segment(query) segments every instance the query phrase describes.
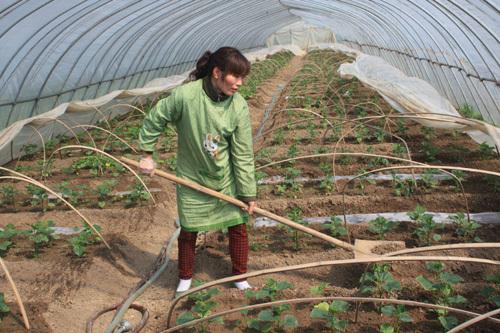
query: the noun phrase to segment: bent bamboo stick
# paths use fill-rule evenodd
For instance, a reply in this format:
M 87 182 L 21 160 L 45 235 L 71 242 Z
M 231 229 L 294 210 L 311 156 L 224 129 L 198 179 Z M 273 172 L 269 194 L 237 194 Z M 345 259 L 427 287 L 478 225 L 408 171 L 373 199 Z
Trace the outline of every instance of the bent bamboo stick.
M 355 248 L 353 245 L 304 226 L 283 217 L 277 215 L 258 207 L 253 210 L 257 214 L 270 218 L 295 229 L 326 241 L 348 250 L 354 252 Z M 222 194 L 221 193 L 188 180 L 177 177 L 161 170 L 155 169 L 153 173 L 176 183 L 190 188 L 215 197 L 242 208 L 248 208 L 247 204 L 233 197 Z M 133 160 L 121 156 L 120 160 L 130 165 L 138 168 L 139 163 Z M 368 255 L 373 255 L 369 253 L 364 253 Z M 358 253 L 363 251 L 356 250 Z

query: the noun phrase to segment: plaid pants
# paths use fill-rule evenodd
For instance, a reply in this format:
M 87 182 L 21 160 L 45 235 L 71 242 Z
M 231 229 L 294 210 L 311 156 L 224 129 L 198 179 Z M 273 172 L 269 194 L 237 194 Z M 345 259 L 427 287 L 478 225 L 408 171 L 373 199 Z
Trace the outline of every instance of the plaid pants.
M 228 228 L 229 242 L 229 248 L 232 264 L 232 274 L 235 275 L 243 274 L 247 272 L 248 253 L 248 238 L 246 224 L 245 223 L 234 226 Z M 191 279 L 193 275 L 193 271 L 195 251 L 196 246 L 197 232 L 190 232 L 182 230 L 178 239 L 178 248 L 179 258 L 178 262 L 179 278 L 184 279 Z

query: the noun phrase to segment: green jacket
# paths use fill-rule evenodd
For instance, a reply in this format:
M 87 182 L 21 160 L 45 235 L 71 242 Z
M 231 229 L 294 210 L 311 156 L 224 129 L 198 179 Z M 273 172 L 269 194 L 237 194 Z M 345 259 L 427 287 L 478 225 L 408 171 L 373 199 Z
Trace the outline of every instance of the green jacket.
M 218 102 L 207 84 L 209 80 L 200 79 L 175 88 L 168 97 L 159 101 L 156 106 L 145 118 L 139 136 L 140 149 L 152 152 L 159 136 L 164 130 L 168 122 L 176 127 L 178 135 L 177 160 L 177 176 L 190 180 L 225 194 L 237 197 L 244 201 L 255 201 L 256 193 L 255 171 L 252 142 L 252 132 L 247 103 L 239 93 Z M 188 231 L 200 231 L 224 228 L 246 222 L 249 216 L 240 208 L 192 189 L 177 185 L 177 205 L 181 226 Z

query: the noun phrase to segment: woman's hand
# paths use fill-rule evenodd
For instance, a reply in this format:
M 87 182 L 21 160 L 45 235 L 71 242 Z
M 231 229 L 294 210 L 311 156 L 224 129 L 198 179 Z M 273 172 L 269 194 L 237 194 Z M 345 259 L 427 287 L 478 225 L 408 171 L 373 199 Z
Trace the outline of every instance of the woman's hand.
M 249 203 L 248 201 L 248 206 L 245 210 L 250 214 L 253 214 L 254 209 L 257 207 L 256 201 L 250 201 Z
M 156 167 L 156 163 L 154 161 L 152 157 L 152 155 L 144 155 L 146 156 L 142 156 L 140 161 L 139 164 L 139 171 L 145 174 L 152 175 Z

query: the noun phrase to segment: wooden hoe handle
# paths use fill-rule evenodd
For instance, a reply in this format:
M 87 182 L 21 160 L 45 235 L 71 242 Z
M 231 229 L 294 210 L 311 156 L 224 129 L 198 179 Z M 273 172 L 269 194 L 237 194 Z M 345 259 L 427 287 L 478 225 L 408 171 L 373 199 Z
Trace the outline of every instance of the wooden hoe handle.
M 286 218 L 277 215 L 258 207 L 256 207 L 253 212 L 277 221 L 290 227 L 326 241 L 348 250 L 354 251 L 354 246 L 348 243 L 322 233 L 292 221 Z M 179 184 L 220 199 L 242 208 L 248 208 L 247 204 L 235 198 L 205 187 L 194 182 L 180 178 L 158 169 L 154 169 L 154 174 Z M 140 164 L 133 160 L 121 156 L 120 160 L 128 164 L 137 168 Z

